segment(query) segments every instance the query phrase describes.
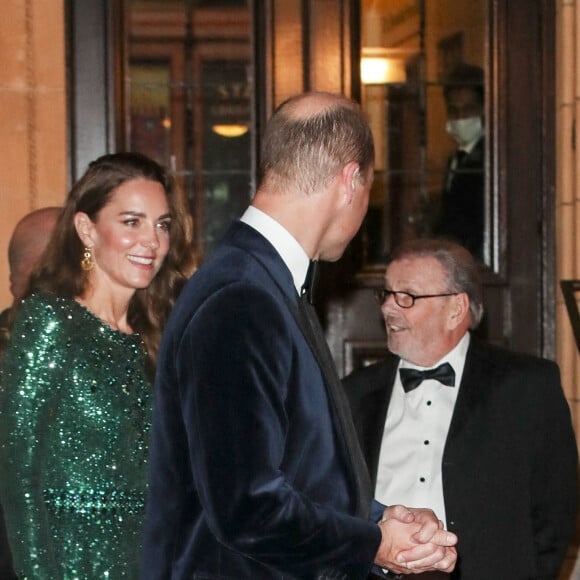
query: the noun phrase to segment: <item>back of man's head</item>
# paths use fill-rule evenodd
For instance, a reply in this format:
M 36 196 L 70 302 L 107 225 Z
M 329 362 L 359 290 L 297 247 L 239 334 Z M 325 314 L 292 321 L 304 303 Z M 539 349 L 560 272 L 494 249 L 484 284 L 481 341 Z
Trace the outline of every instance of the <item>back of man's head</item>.
M 24 294 L 28 285 L 30 275 L 45 249 L 61 211 L 60 207 L 47 207 L 32 211 L 24 216 L 16 225 L 10 240 L 8 250 L 8 255 L 10 271 L 10 290 L 15 300 L 20 299 Z
M 374 164 L 374 144 L 370 127 L 358 104 L 345 96 L 326 92 L 311 92 L 292 97 L 280 104 L 267 124 L 262 142 L 261 165 L 261 187 L 266 182 L 268 189 L 296 190 L 308 195 L 321 190 L 332 180 L 344 165 L 350 162 L 358 163 L 361 175 Z

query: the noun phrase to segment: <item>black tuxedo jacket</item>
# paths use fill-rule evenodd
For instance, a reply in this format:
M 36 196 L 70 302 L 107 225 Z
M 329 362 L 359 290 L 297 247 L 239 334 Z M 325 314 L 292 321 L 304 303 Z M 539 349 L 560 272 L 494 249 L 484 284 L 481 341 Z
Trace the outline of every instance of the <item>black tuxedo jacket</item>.
M 464 157 L 454 171 L 450 170 L 452 157 L 449 161 L 442 194 L 440 215 L 434 229 L 435 234 L 453 239 L 467 248 L 475 257 L 482 259 L 483 255 L 484 213 L 484 204 L 485 181 L 484 164 L 485 142 L 483 136 L 468 155 Z
M 320 359 L 326 344 L 315 344 L 301 322 L 297 308 L 298 297 L 290 272 L 272 245 L 247 224 L 235 223 L 217 249 L 185 286 L 166 326 L 157 367 L 148 499 L 143 546 L 143 580 L 238 579 L 282 580 L 365 579 L 381 540 L 380 527 L 356 515 L 364 494 L 350 452 L 345 443 L 343 425 L 333 405 L 330 386 L 344 397 L 336 370 Z M 351 421 L 347 401 L 343 402 L 347 420 Z M 354 446 L 361 453 L 354 435 Z
M 458 534 L 458 564 L 452 577 L 464 580 L 497 580 L 556 579 L 573 531 L 576 510 L 578 457 L 569 408 L 561 387 L 558 366 L 553 362 L 484 345 L 472 338 L 465 364 L 464 371 L 443 454 L 442 475 L 448 528 Z M 390 356 L 384 361 L 355 372 L 343 381 L 350 400 L 356 427 L 372 479 L 376 482 L 378 459 L 387 410 L 399 361 L 398 357 Z

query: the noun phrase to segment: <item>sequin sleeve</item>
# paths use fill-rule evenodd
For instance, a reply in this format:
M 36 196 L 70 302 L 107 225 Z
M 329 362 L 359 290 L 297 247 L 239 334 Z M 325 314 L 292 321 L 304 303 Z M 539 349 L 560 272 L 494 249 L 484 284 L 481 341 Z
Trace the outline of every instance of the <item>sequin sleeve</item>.
M 50 543 L 41 540 L 48 532 L 46 525 L 46 510 L 42 496 L 42 472 L 43 460 L 48 452 L 42 434 L 43 423 L 49 420 L 52 400 L 60 385 L 59 369 L 53 364 L 54 354 L 61 346 L 56 338 L 60 336 L 56 330 L 59 324 L 53 308 L 39 300 L 33 298 L 24 302 L 13 330 L 12 337 L 3 361 L 0 387 L 0 471 L 2 475 L 0 483 L 1 499 L 5 507 L 7 524 L 16 569 L 27 578 L 50 578 L 48 571 L 52 568 L 48 563 L 54 556 L 50 551 Z M 22 526 L 22 522 L 34 522 L 35 526 Z
M 92 578 L 138 578 L 140 539 L 146 487 L 146 466 L 151 407 L 151 385 L 145 374 L 143 345 L 138 335 L 127 335 L 111 329 L 72 299 L 41 295 L 28 298 L 22 304 L 2 366 L 0 380 L 0 497 L 3 505 L 16 570 L 21 579 Z

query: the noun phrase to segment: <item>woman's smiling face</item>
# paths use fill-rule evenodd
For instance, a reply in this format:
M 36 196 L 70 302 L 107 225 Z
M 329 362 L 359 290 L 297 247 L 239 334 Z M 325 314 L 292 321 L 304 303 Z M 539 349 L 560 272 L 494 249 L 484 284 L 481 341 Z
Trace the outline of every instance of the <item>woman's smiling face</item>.
M 90 284 L 95 285 L 105 284 L 111 288 L 126 289 L 132 291 L 147 287 L 158 272 L 169 249 L 170 236 L 169 232 L 171 219 L 165 190 L 159 182 L 140 178 L 127 181 L 113 191 L 109 202 L 99 213 L 95 222 L 91 221 L 86 214 L 79 212 L 76 217 L 77 231 L 83 231 L 83 243 L 93 249 L 94 268 L 90 272 Z

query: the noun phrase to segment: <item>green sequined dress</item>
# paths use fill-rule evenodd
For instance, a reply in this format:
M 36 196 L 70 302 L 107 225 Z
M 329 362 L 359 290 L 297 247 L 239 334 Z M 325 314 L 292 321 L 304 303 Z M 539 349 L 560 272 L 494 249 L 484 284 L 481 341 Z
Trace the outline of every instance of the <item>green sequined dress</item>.
M 0 493 L 17 574 L 23 579 L 46 580 L 85 580 L 138 578 L 141 531 L 144 509 L 147 451 L 152 406 L 151 387 L 144 370 L 144 346 L 137 335 L 129 335 L 113 330 L 72 299 L 34 294 L 23 302 L 3 361 L 0 379 Z

